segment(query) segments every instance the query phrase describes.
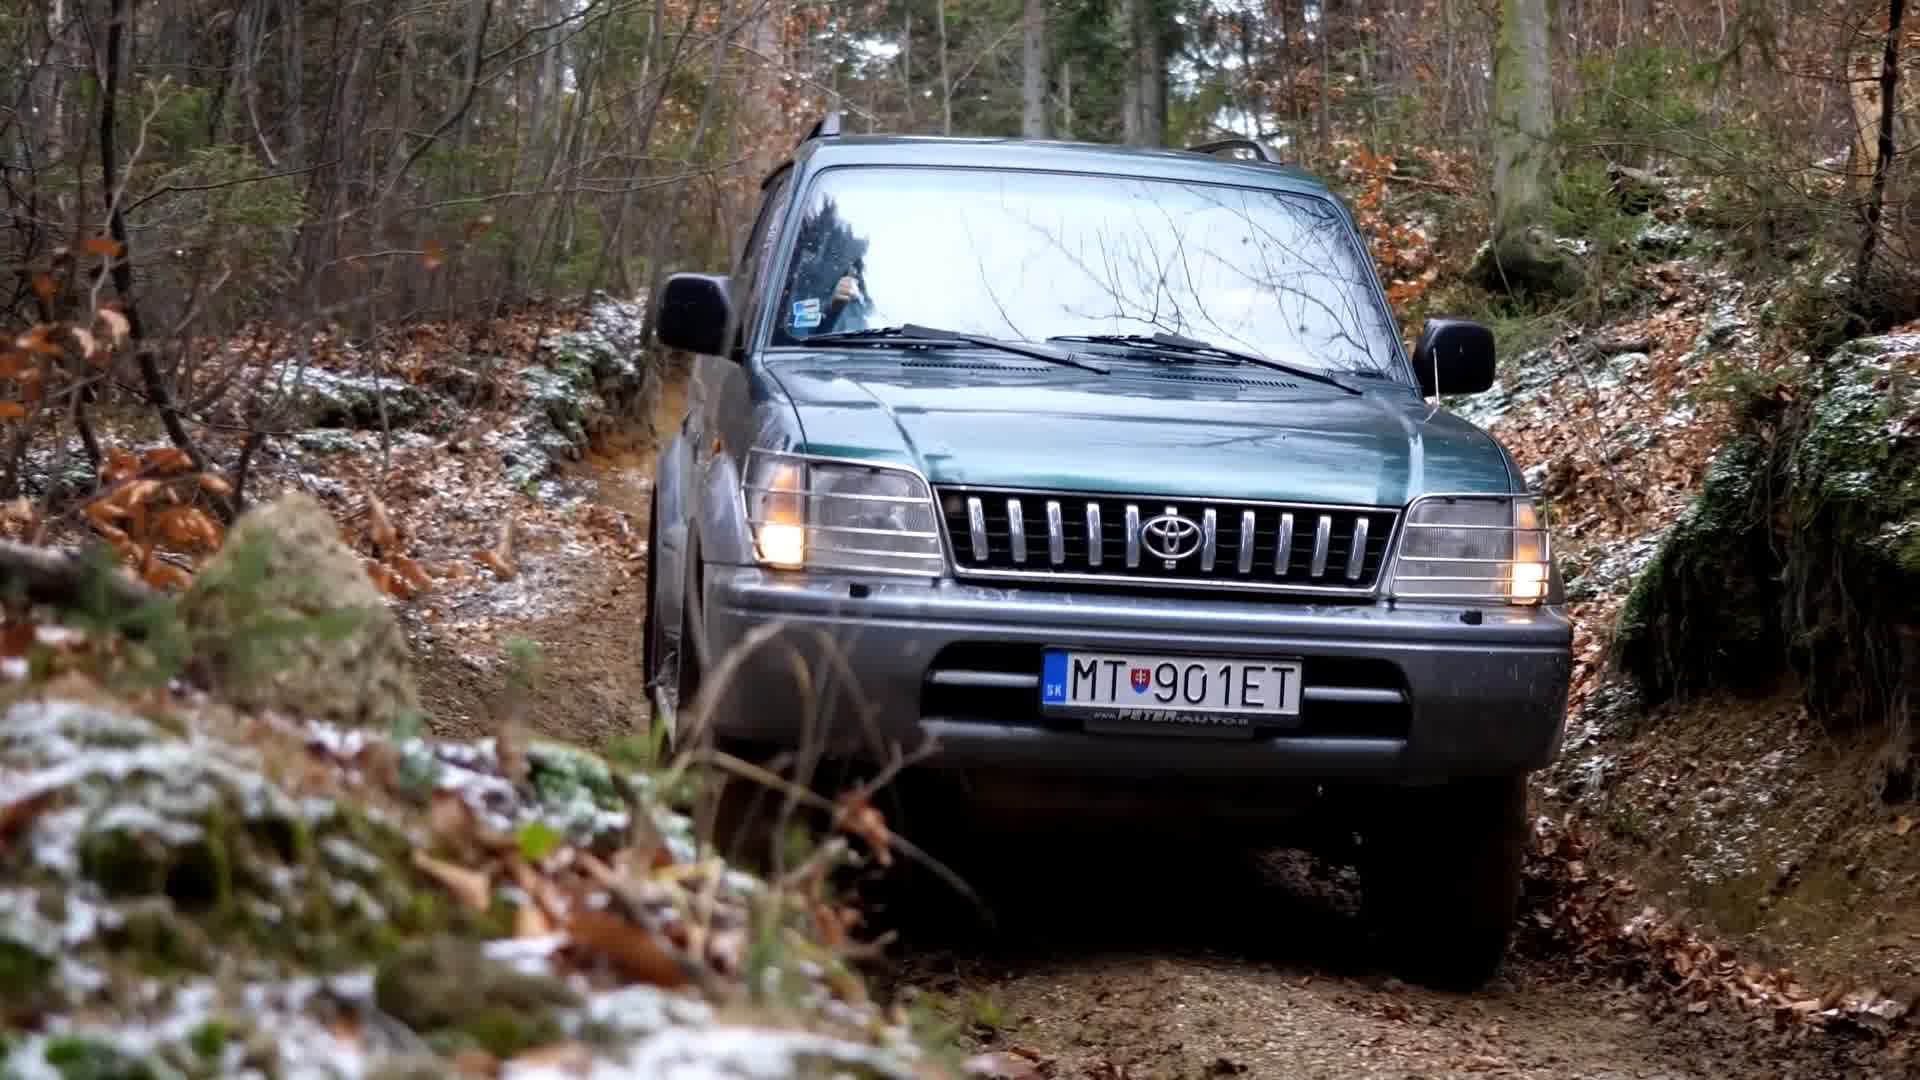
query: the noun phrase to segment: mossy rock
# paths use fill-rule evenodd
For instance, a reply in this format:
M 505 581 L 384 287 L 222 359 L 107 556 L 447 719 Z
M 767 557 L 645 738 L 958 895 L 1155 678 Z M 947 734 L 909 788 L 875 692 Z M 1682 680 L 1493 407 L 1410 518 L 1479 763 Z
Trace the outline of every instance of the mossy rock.
M 181 601 L 181 614 L 203 644 L 222 693 L 240 707 L 277 710 L 349 725 L 388 727 L 419 710 L 419 693 L 405 636 L 356 554 L 341 540 L 335 520 L 315 499 L 295 492 L 246 513 L 236 524 L 223 548 L 200 574 Z
M 1920 691 L 1920 653 L 1908 636 L 1913 597 L 1920 594 L 1920 439 L 1920 379 L 1891 357 L 1920 352 L 1920 335 L 1856 340 L 1805 374 L 1787 406 L 1749 407 L 1740 416 L 1744 431 L 1718 454 L 1698 497 L 1669 533 L 1628 597 L 1616 629 L 1613 655 L 1651 701 L 1716 689 L 1770 689 L 1789 671 L 1798 677 L 1810 710 L 1837 727 L 1889 720 L 1903 698 Z
M 381 429 L 383 404 L 386 428 L 395 430 L 412 427 L 429 418 L 434 410 L 435 398 L 419 388 L 397 379 L 339 374 L 310 368 L 304 374 L 303 385 L 295 415 L 295 422 L 302 427 L 341 429 Z
M 1584 274 L 1578 262 L 1539 230 L 1528 230 L 1525 234 L 1483 246 L 1468 272 L 1468 279 L 1488 292 L 1541 299 L 1565 298 L 1577 295 L 1584 285 Z
M 1674 525 L 1628 595 L 1617 624 L 1613 646 L 1616 663 L 1633 676 L 1651 701 L 1657 701 L 1718 686 L 1759 688 L 1754 677 L 1771 678 L 1768 665 L 1755 658 L 1779 655 L 1776 603 L 1769 578 L 1770 563 L 1762 502 L 1768 458 L 1758 440 L 1744 439 L 1723 447 L 1710 468 L 1701 493 Z

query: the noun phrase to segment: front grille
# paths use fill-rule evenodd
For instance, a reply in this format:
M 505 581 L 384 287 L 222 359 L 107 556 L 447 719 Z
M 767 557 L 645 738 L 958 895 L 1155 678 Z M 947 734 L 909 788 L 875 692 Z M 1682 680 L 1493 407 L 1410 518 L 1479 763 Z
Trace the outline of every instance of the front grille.
M 958 577 L 1028 577 L 1199 588 L 1358 593 L 1372 592 L 1391 541 L 1398 512 L 1388 509 L 1220 500 L 1178 499 L 944 487 L 936 489 Z

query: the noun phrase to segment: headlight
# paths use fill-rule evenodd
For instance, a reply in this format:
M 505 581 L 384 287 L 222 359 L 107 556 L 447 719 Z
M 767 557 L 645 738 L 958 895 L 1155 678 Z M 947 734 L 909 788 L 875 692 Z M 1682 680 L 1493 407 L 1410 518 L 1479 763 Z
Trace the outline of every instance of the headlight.
M 1522 496 L 1423 496 L 1410 506 L 1403 526 L 1389 592 L 1395 599 L 1478 602 L 1535 605 L 1547 599 L 1550 576 L 1549 538 L 1533 498 Z
M 747 460 L 746 511 L 759 561 L 769 566 L 938 576 L 945 564 L 930 492 L 921 477 L 905 470 L 765 451 L 752 451 Z

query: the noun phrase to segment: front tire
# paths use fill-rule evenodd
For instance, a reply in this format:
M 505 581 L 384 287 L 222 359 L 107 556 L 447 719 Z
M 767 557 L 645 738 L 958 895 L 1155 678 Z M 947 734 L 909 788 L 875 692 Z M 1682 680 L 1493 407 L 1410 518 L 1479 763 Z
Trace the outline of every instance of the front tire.
M 1363 837 L 1362 898 L 1366 917 L 1380 930 L 1393 962 L 1415 980 L 1439 989 L 1467 991 L 1479 988 L 1497 973 L 1507 950 L 1517 916 L 1526 838 L 1526 782 L 1524 776 L 1458 782 L 1438 788 L 1406 790 L 1387 800 L 1373 826 Z

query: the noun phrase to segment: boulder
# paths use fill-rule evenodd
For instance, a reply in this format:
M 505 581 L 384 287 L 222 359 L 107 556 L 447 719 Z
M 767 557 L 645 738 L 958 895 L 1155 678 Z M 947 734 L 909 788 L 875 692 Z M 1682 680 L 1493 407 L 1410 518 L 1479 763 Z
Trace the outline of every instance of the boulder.
M 251 709 L 271 709 L 344 724 L 388 726 L 419 709 L 419 694 L 405 637 L 358 557 L 342 540 L 333 517 L 312 497 L 294 492 L 242 515 L 219 554 L 203 569 L 181 601 L 181 612 L 218 688 L 235 704 Z

